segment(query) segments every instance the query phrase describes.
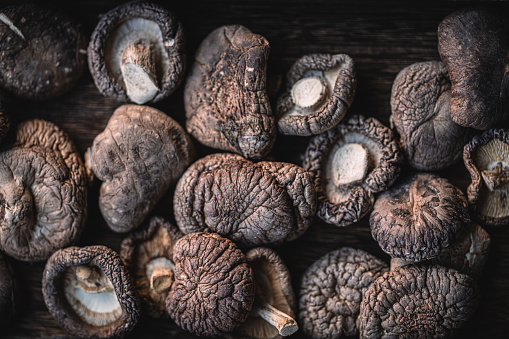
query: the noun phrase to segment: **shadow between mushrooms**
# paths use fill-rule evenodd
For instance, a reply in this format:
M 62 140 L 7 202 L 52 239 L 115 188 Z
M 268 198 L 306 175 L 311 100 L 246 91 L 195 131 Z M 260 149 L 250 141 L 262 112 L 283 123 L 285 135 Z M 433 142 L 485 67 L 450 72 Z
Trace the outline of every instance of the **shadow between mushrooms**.
M 2 142 L 7 133 L 10 128 L 10 120 L 9 116 L 6 112 L 6 110 L 3 97 L 0 93 L 0 143 Z
M 11 267 L 3 254 L 0 253 L 0 328 L 4 328 L 8 326 L 9 321 L 14 317 L 17 305 L 15 303 L 16 283 Z

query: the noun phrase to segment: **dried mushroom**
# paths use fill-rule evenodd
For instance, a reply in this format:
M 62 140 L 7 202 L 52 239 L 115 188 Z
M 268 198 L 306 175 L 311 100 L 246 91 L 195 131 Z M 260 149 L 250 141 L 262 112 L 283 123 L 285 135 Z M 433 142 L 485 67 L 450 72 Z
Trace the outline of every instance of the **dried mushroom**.
M 13 274 L 10 266 L 6 260 L 6 257 L 0 253 L 0 328 L 4 328 L 13 317 L 15 309 L 15 292 L 16 286 Z
M 247 263 L 246 257 L 233 242 L 216 234 L 210 233 L 193 233 L 179 239 L 173 249 L 173 256 L 175 264 L 175 281 L 171 288 L 166 301 L 168 312 L 177 325 L 190 332 L 202 336 L 215 336 L 224 334 L 232 331 L 246 320 L 253 305 L 255 294 L 255 284 L 252 270 Z
M 304 56 L 294 63 L 287 75 L 287 88 L 278 101 L 277 109 L 278 129 L 280 133 L 290 135 L 300 135 L 304 136 L 321 133 L 334 127 L 343 119 L 354 98 L 356 83 L 356 74 L 353 61 L 347 54 L 313 54 Z
M 102 215 L 111 229 L 116 232 L 128 232 L 139 226 L 172 184 L 177 180 L 192 160 L 194 153 L 194 148 L 188 135 L 179 124 L 161 111 L 147 106 L 129 105 L 124 105 L 115 110 L 103 132 L 96 137 L 91 148 L 87 151 L 88 157 L 87 166 L 103 182 L 100 189 L 99 204 Z
M 475 211 L 479 220 L 484 224 L 499 226 L 509 224 L 509 201 L 507 197 L 509 193 L 509 131 L 501 129 L 491 129 L 480 135 L 474 137 L 464 148 L 464 152 L 463 156 L 465 165 L 469 172 L 472 180 L 468 188 L 468 202 Z
M 165 301 L 168 293 L 175 279 L 174 274 L 173 249 L 176 242 L 183 234 L 174 226 L 160 217 L 153 217 L 150 221 L 148 228 L 139 231 L 130 235 L 122 241 L 120 255 L 123 260 L 130 271 L 136 286 L 136 289 L 140 297 L 143 309 L 146 313 L 152 317 L 162 317 L 167 315 Z
M 339 226 L 345 226 L 356 222 L 370 210 L 374 201 L 374 194 L 388 188 L 396 179 L 399 174 L 402 157 L 399 147 L 391 131 L 374 118 L 365 118 L 361 116 L 354 116 L 348 122 L 341 124 L 330 130 L 312 138 L 305 154 L 303 168 L 313 174 L 318 200 L 317 215 L 326 222 Z
M 77 240 L 86 222 L 87 210 L 87 197 L 85 168 L 78 152 L 68 135 L 53 123 L 41 120 L 32 120 L 21 123 L 17 128 L 14 145 L 0 153 L 0 248 L 10 256 L 22 261 L 36 261 L 45 260 L 58 249 L 68 246 Z
M 471 318 L 479 302 L 479 290 L 474 280 L 468 276 L 460 273 L 455 270 L 437 266 L 418 266 L 413 265 L 398 268 L 386 273 L 376 280 L 366 292 L 362 302 L 358 322 L 360 338 L 444 338 L 451 336 Z
M 185 68 L 184 34 L 182 26 L 175 16 L 159 5 L 143 1 L 132 1 L 117 7 L 102 16 L 92 35 L 88 50 L 88 64 L 96 86 L 103 95 L 125 102 L 129 101 L 138 104 L 160 101 L 173 93 L 182 80 Z
M 356 325 L 356 321 L 359 314 L 362 299 L 366 291 L 376 279 L 389 270 L 387 264 L 375 257 L 361 250 L 345 247 L 328 253 L 313 263 L 305 272 L 302 279 L 299 306 L 299 317 L 303 330 L 307 335 L 316 339 L 330 339 L 358 335 L 358 329 Z
M 292 288 L 290 272 L 280 257 L 274 250 L 262 247 L 258 247 L 247 252 L 246 255 L 248 263 L 252 267 L 255 283 L 255 300 L 250 314 L 246 320 L 234 331 L 235 337 L 267 339 L 278 338 L 291 335 L 298 330 L 298 325 L 294 318 L 296 305 L 295 295 Z
M 277 162 L 262 162 L 254 163 L 234 154 L 212 154 L 197 161 L 183 174 L 176 186 L 174 198 L 174 210 L 177 223 L 182 232 L 186 234 L 196 232 L 215 232 L 245 246 L 251 247 L 270 244 L 275 245 L 296 239 L 306 231 L 313 219 L 316 207 L 316 196 L 311 176 L 301 168 L 293 164 Z
M 458 125 L 452 120 L 449 110 L 449 104 L 451 93 L 451 85 L 448 73 L 443 63 L 436 61 L 414 63 L 400 71 L 393 84 L 391 98 L 392 115 L 391 120 L 400 136 L 400 144 L 410 165 L 416 169 L 425 170 L 438 170 L 451 166 L 461 158 L 464 145 L 468 142 L 472 133 L 470 129 Z
M 184 98 L 187 122 L 186 127 L 188 132 L 205 145 L 219 149 L 238 153 L 247 158 L 262 158 L 270 151 L 275 140 L 276 129 L 266 89 L 266 73 L 269 45 L 265 38 L 252 32 L 243 26 L 234 25 L 220 27 L 209 34 L 201 44 L 195 56 L 195 62 L 186 83 Z
M 90 246 L 82 248 L 72 247 L 62 249 L 54 253 L 47 262 L 43 273 L 42 288 L 44 300 L 49 311 L 62 327 L 75 336 L 84 337 L 96 337 L 101 338 L 120 337 L 131 331 L 137 321 L 139 313 L 139 303 L 127 269 L 118 254 L 105 246 Z
M 62 94 L 72 88 L 77 79 L 81 76 L 86 66 L 86 51 L 87 41 L 81 26 L 74 23 L 64 14 L 35 6 L 30 4 L 23 4 L 3 8 L 0 12 L 0 86 L 16 95 L 24 98 L 42 100 L 51 98 Z
M 462 226 L 470 220 L 466 198 L 462 192 L 448 181 L 436 175 L 425 173 L 418 173 L 405 179 L 387 191 L 380 194 L 377 199 L 370 217 L 371 234 L 383 251 L 395 258 L 416 262 L 437 257 L 454 240 Z
M 509 51 L 509 25 L 504 15 L 485 9 L 466 9 L 451 14 L 442 20 L 438 28 L 438 47 L 440 55 L 447 68 L 452 84 L 450 106 L 450 112 L 453 120 L 460 125 L 483 130 L 493 127 L 509 118 L 509 90 L 507 76 L 507 55 Z

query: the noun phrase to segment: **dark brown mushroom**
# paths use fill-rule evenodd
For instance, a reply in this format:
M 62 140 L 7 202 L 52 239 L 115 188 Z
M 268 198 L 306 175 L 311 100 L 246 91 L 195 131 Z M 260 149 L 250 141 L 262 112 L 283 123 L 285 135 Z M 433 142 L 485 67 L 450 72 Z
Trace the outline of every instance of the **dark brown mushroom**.
M 103 95 L 114 98 L 120 101 L 140 104 L 156 102 L 161 100 L 173 93 L 182 80 L 185 68 L 185 40 L 182 25 L 174 15 L 163 7 L 149 2 L 141 1 L 132 1 L 114 8 L 102 16 L 92 35 L 88 50 L 88 64 L 96 86 Z
M 45 260 L 58 249 L 68 246 L 77 240 L 86 222 L 87 210 L 87 186 L 85 168 L 78 152 L 68 135 L 54 124 L 41 120 L 29 120 L 18 126 L 14 145 L 0 153 L 0 248 L 9 255 L 19 260 L 30 261 Z
M 469 204 L 476 213 L 477 217 L 482 224 L 499 226 L 509 224 L 509 201 L 507 197 L 509 193 L 509 131 L 501 129 L 491 129 L 480 135 L 475 136 L 464 148 L 464 152 L 463 157 L 465 165 L 470 174 L 472 182 L 470 184 L 467 192 Z
M 366 292 L 361 304 L 360 313 L 357 324 L 360 332 L 360 338 L 443 338 L 450 337 L 470 319 L 479 303 L 480 295 L 476 282 L 468 276 L 460 273 L 453 269 L 446 268 L 439 266 L 411 265 L 391 270 L 376 280 Z
M 0 329 L 8 326 L 9 321 L 13 318 L 15 311 L 15 303 L 16 283 L 11 268 L 4 255 L 0 253 Z
M 255 294 L 255 284 L 252 270 L 247 263 L 246 257 L 233 242 L 214 233 L 193 233 L 180 238 L 175 245 L 173 251 L 173 256 L 175 264 L 175 281 L 171 288 L 166 301 L 168 312 L 177 325 L 186 330 L 197 335 L 206 336 L 216 336 L 231 332 L 246 320 L 253 305 Z
M 452 84 L 450 106 L 450 112 L 453 120 L 459 125 L 484 130 L 495 126 L 499 123 L 506 121 L 509 116 L 509 83 L 507 74 L 509 45 L 509 24 L 504 15 L 485 9 L 465 9 L 451 14 L 442 20 L 438 28 L 438 47 L 440 55 L 447 68 Z
M 174 197 L 174 210 L 177 223 L 182 232 L 186 234 L 196 232 L 215 232 L 245 246 L 251 247 L 263 245 L 278 245 L 285 241 L 291 241 L 302 235 L 312 222 L 316 207 L 316 196 L 311 176 L 301 168 L 293 164 L 276 162 L 262 162 L 254 163 L 234 154 L 212 154 L 197 161 L 183 174 L 176 186 Z
M 64 14 L 35 6 L 31 4 L 23 4 L 6 7 L 0 11 L 0 86 L 16 95 L 24 98 L 42 100 L 51 98 L 62 94 L 72 88 L 77 79 L 81 76 L 86 66 L 86 51 L 87 41 L 81 26 L 74 23 Z
M 345 226 L 356 222 L 370 210 L 374 201 L 374 194 L 388 188 L 396 179 L 399 174 L 402 157 L 399 147 L 391 131 L 374 118 L 365 118 L 361 116 L 354 116 L 348 122 L 341 124 L 330 130 L 312 138 L 304 156 L 303 168 L 312 173 L 318 197 L 318 204 L 317 215 L 325 222 L 339 226 Z
M 112 250 L 104 246 L 89 246 L 87 247 L 71 247 L 59 250 L 52 255 L 46 264 L 43 274 L 42 289 L 44 300 L 49 311 L 62 327 L 73 335 L 81 337 L 96 337 L 101 338 L 120 337 L 130 332 L 138 320 L 139 312 L 139 303 L 130 276 L 119 255 Z
M 143 311 L 152 317 L 158 318 L 168 315 L 166 309 L 165 301 L 168 293 L 175 279 L 174 274 L 173 248 L 177 240 L 182 237 L 182 233 L 174 226 L 160 217 L 153 217 L 150 221 L 148 227 L 130 235 L 122 241 L 121 246 L 120 255 L 131 273 L 136 286 L 136 290 L 141 300 Z
M 450 116 L 449 106 L 451 87 L 449 76 L 443 63 L 438 61 L 429 61 L 412 64 L 400 71 L 392 86 L 391 103 L 392 112 L 391 120 L 400 136 L 400 144 L 405 154 L 406 160 L 412 167 L 422 170 L 439 170 L 450 166 L 457 162 L 462 156 L 463 146 L 470 140 L 473 130 L 457 125 Z
M 147 106 L 129 105 L 124 105 L 115 110 L 104 131 L 95 138 L 92 147 L 87 151 L 88 157 L 87 166 L 103 182 L 100 189 L 99 204 L 102 215 L 111 229 L 116 232 L 128 232 L 139 226 L 172 184 L 179 178 L 194 156 L 194 148 L 188 135 L 179 124 L 161 111 Z
M 436 175 L 425 173 L 418 173 L 405 179 L 387 191 L 380 194 L 377 199 L 370 217 L 371 233 L 383 251 L 395 258 L 416 262 L 437 257 L 444 249 L 448 247 L 457 235 L 463 224 L 470 221 L 466 199 L 461 190 L 454 186 L 448 181 Z
M 209 34 L 201 44 L 195 56 L 195 62 L 186 83 L 184 98 L 187 119 L 186 126 L 188 132 L 205 145 L 219 149 L 238 153 L 247 158 L 263 158 L 271 149 L 275 140 L 276 129 L 266 89 L 266 73 L 269 45 L 265 38 L 252 32 L 243 26 L 234 25 L 220 27 Z
M 280 133 L 288 135 L 298 135 L 305 136 L 315 134 L 319 134 L 336 126 L 344 117 L 353 100 L 356 86 L 356 74 L 353 61 L 347 54 L 310 54 L 302 57 L 294 63 L 287 75 L 287 89 L 279 98 L 276 111 L 278 129 Z
M 356 321 L 359 314 L 361 301 L 366 291 L 376 279 L 389 270 L 387 264 L 372 255 L 361 250 L 345 247 L 328 253 L 313 263 L 304 273 L 301 285 L 299 307 L 299 317 L 303 330 L 307 335 L 316 339 L 330 339 L 358 335 L 358 329 L 356 325 Z

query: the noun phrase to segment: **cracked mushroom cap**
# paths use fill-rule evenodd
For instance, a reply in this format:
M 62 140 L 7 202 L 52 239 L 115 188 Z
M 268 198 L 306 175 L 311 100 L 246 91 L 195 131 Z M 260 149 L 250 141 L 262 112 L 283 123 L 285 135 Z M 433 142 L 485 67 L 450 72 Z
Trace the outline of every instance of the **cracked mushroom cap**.
M 468 276 L 460 273 L 453 269 L 446 268 L 439 266 L 411 265 L 398 268 L 385 274 L 376 280 L 366 292 L 361 304 L 361 308 L 358 323 L 361 338 L 441 338 L 450 337 L 470 319 L 474 312 L 480 299 L 479 290 L 475 281 Z
M 232 241 L 213 233 L 193 233 L 180 238 L 175 245 L 173 252 L 175 267 L 175 281 L 171 288 L 166 301 L 168 312 L 173 320 L 183 329 L 200 336 L 218 336 L 232 331 L 245 321 L 249 315 L 255 298 L 255 283 L 252 270 L 248 264 L 245 256 Z
M 356 74 L 353 60 L 347 54 L 310 54 L 302 57 L 294 63 L 287 75 L 287 89 L 278 100 L 277 109 L 278 129 L 280 133 L 288 135 L 297 135 L 306 136 L 314 134 L 319 134 L 336 126 L 344 117 L 354 98 L 356 83 Z
M 74 145 L 67 134 L 51 122 L 40 120 L 29 120 L 18 125 L 14 146 L 0 153 L 0 248 L 8 255 L 22 261 L 36 261 L 45 260 L 58 249 L 68 246 L 77 240 L 86 222 L 87 210 L 87 183 L 84 165 Z
M 139 303 L 127 269 L 118 254 L 105 246 L 90 246 L 86 247 L 71 247 L 59 250 L 52 255 L 46 264 L 43 274 L 42 289 L 44 300 L 49 311 L 62 327 L 74 336 L 99 338 L 120 337 L 130 332 L 138 320 L 139 312 Z
M 173 248 L 177 240 L 184 235 L 174 226 L 160 217 L 153 217 L 150 221 L 148 228 L 143 229 L 130 235 L 122 241 L 121 246 L 120 255 L 131 273 L 144 311 L 152 317 L 157 318 L 167 316 L 165 301 L 170 288 L 174 281 L 174 271 Z
M 392 131 L 373 118 L 365 118 L 361 116 L 354 116 L 347 122 L 312 138 L 304 156 L 303 168 L 313 174 L 318 200 L 317 215 L 327 223 L 339 226 L 345 226 L 356 222 L 368 212 L 373 205 L 375 193 L 385 190 L 394 182 L 399 174 L 402 157 L 398 144 L 393 135 Z
M 182 176 L 176 186 L 174 197 L 174 206 L 175 218 L 181 231 L 186 234 L 196 232 L 215 232 L 245 246 L 250 247 L 270 244 L 275 245 L 298 238 L 307 230 L 313 219 L 316 207 L 316 195 L 311 176 L 301 168 L 293 164 L 277 162 L 262 162 L 254 163 L 239 156 L 225 153 L 209 155 L 193 163 Z
M 462 126 L 485 130 L 507 120 L 509 113 L 509 106 L 508 97 L 509 91 L 507 75 L 509 44 L 507 37 L 509 33 L 509 24 L 504 16 L 486 9 L 467 9 L 455 12 L 443 19 L 438 28 L 438 49 L 442 60 L 445 64 L 451 79 L 452 86 L 451 90 L 450 111 L 453 120 Z
M 86 66 L 86 51 L 87 41 L 81 26 L 74 23 L 64 14 L 35 6 L 31 4 L 23 4 L 6 7 L 0 11 L 0 86 L 20 97 L 31 99 L 43 100 L 58 96 L 69 90 L 82 74 Z
M 92 147 L 87 151 L 88 155 L 87 167 L 103 182 L 100 189 L 99 204 L 101 212 L 109 227 L 116 232 L 128 232 L 139 226 L 172 184 L 177 180 L 191 162 L 194 155 L 194 148 L 189 137 L 182 127 L 174 120 L 159 110 L 147 106 L 129 105 L 124 105 L 115 110 L 104 131 L 95 138 Z
M 117 7 L 102 16 L 93 33 L 88 48 L 88 64 L 97 89 L 105 96 L 114 98 L 120 101 L 140 104 L 157 102 L 165 98 L 174 92 L 182 80 L 185 68 L 185 39 L 182 26 L 178 19 L 164 8 L 153 3 L 142 1 L 132 1 Z
M 469 204 L 475 212 L 477 217 L 482 224 L 499 226 L 509 224 L 509 201 L 507 197 L 509 193 L 509 131 L 501 129 L 491 129 L 480 135 L 475 136 L 464 148 L 463 158 L 466 167 L 470 174 L 472 180 L 467 190 L 468 200 Z
M 4 255 L 0 253 L 0 328 L 4 328 L 12 318 L 15 312 L 15 294 L 16 284 L 11 268 Z
M 448 181 L 436 175 L 425 173 L 418 173 L 402 181 L 387 191 L 380 194 L 377 199 L 370 217 L 370 223 L 372 236 L 378 243 L 382 250 L 392 257 L 416 262 L 437 257 L 444 249 L 448 247 L 457 236 L 463 224 L 470 222 L 466 198 L 462 192 Z
M 392 111 L 391 120 L 400 136 L 400 144 L 407 160 L 412 167 L 421 170 L 438 170 L 451 166 L 462 157 L 463 147 L 470 139 L 473 130 L 458 125 L 452 120 L 449 110 L 449 103 L 451 95 L 451 86 L 450 79 L 444 64 L 438 61 L 414 63 L 400 71 L 393 84 L 391 98 L 391 105 Z
M 345 247 L 328 253 L 313 263 L 304 273 L 301 284 L 299 307 L 299 317 L 303 330 L 308 336 L 318 339 L 330 339 L 358 335 L 358 329 L 356 325 L 356 321 L 359 314 L 361 301 L 366 291 L 378 277 L 389 270 L 387 264 L 368 253 L 361 250 Z
M 186 125 L 187 131 L 202 143 L 214 148 L 238 153 L 247 158 L 263 158 L 271 149 L 275 141 L 276 129 L 275 123 L 266 89 L 266 71 L 269 52 L 269 42 L 263 37 L 253 33 L 242 25 L 221 26 L 209 34 L 201 44 L 195 56 L 195 62 L 188 77 L 184 94 L 184 100 L 187 120 Z

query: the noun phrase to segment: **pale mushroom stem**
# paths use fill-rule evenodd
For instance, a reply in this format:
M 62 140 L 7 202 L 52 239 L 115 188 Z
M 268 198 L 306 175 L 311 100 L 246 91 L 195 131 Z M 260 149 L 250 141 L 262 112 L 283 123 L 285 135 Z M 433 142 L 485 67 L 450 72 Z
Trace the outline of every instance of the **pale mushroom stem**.
M 150 288 L 158 293 L 162 293 L 170 289 L 174 281 L 174 264 L 168 259 L 164 257 L 154 259 L 147 264 L 147 274 L 150 284 Z
M 153 99 L 159 90 L 157 80 L 155 66 L 155 57 L 151 50 L 150 44 L 139 40 L 138 42 L 130 44 L 126 47 L 123 54 L 120 68 L 122 73 L 127 94 L 130 100 L 138 104 L 143 104 Z
M 368 150 L 360 143 L 347 143 L 337 150 L 334 156 L 332 165 L 333 167 L 333 178 L 334 182 L 337 186 L 346 185 L 359 182 L 365 178 L 368 172 L 370 159 Z
M 503 185 L 509 183 L 509 167 L 505 166 L 499 161 L 491 170 L 486 170 L 481 172 L 484 181 L 489 190 L 493 191 L 497 189 Z
M 293 318 L 282 312 L 266 302 L 262 301 L 257 298 L 257 300 L 253 306 L 253 310 L 252 311 L 254 314 L 259 316 L 273 326 L 276 327 L 280 335 L 285 336 L 289 336 L 293 334 L 298 330 L 298 326 L 297 322 Z
M 323 101 L 326 96 L 327 92 L 327 86 L 325 82 L 322 78 L 316 77 L 309 77 L 298 80 L 293 86 L 291 92 L 292 98 L 295 104 L 303 108 L 308 108 L 313 109 L 320 105 Z

